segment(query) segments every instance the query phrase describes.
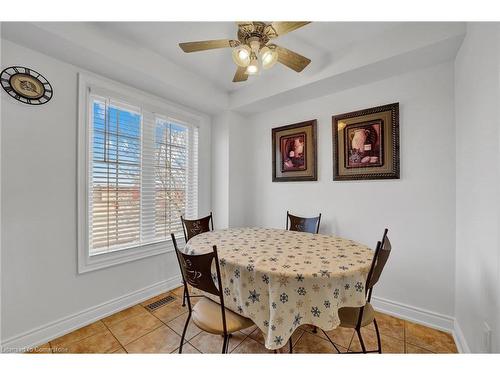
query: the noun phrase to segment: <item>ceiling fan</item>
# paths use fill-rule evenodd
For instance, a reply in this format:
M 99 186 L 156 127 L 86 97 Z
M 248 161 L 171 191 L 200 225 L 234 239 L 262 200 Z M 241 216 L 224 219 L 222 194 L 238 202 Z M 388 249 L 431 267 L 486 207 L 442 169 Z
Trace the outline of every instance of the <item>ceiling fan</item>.
M 223 48 L 233 48 L 232 54 L 233 60 L 238 67 L 234 76 L 233 82 L 247 81 L 249 75 L 253 75 L 258 74 L 261 65 L 265 69 L 269 69 L 277 62 L 281 63 L 297 72 L 301 72 L 311 61 L 311 60 L 297 53 L 269 42 L 273 39 L 293 31 L 311 22 L 273 22 L 269 23 L 253 21 L 255 22 L 238 22 L 238 27 L 237 40 L 225 39 L 179 43 L 180 48 L 187 53 Z

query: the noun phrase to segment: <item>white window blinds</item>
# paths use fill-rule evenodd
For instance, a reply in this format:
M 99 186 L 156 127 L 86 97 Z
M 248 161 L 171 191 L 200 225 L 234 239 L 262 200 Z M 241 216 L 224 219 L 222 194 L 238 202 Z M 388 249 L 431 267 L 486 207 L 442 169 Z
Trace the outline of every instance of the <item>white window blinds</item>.
M 180 216 L 197 217 L 198 200 L 198 128 L 153 112 L 108 98 L 91 95 L 89 123 L 90 140 L 89 155 L 89 221 L 89 251 L 90 255 L 129 248 L 160 241 L 169 240 L 171 232 L 182 233 Z

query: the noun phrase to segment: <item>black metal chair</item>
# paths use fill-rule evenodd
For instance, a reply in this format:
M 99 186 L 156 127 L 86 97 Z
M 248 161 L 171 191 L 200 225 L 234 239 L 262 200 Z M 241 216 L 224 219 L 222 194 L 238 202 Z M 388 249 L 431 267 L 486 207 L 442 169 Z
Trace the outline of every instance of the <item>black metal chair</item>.
M 365 292 L 366 304 L 361 307 L 346 307 L 339 309 L 340 327 L 353 328 L 356 332 L 359 339 L 362 350 L 361 352 L 348 352 L 351 353 L 382 353 L 381 340 L 379 330 L 375 316 L 375 312 L 370 302 L 372 294 L 373 288 L 378 281 L 390 254 L 392 247 L 389 239 L 387 236 L 388 229 L 385 228 L 382 240 L 377 243 L 376 249 L 368 275 L 365 287 Z M 367 351 L 361 333 L 361 328 L 370 324 L 373 323 L 375 328 L 377 339 L 377 350 Z M 340 351 L 336 345 L 325 332 L 325 335 L 340 354 Z
M 318 217 L 306 218 L 300 217 L 292 215 L 287 210 L 287 217 L 286 230 L 303 232 L 307 232 L 315 234 L 319 233 L 320 222 L 321 218 L 321 212 Z
M 215 230 L 214 229 L 212 212 L 207 216 L 202 218 L 196 219 L 186 219 L 181 215 L 181 219 L 184 235 L 185 241 L 187 242 L 193 237 L 199 234 Z
M 225 308 L 224 302 L 219 263 L 216 246 L 213 246 L 213 252 L 199 255 L 191 255 L 185 254 L 179 251 L 173 232 L 171 235 L 177 257 L 181 271 L 188 308 L 188 314 L 182 335 L 179 349 L 179 353 L 182 353 L 183 343 L 190 319 L 192 318 L 194 324 L 202 330 L 214 334 L 222 335 L 224 338 L 222 349 L 222 353 L 228 353 L 230 334 L 249 327 L 253 325 L 253 321 L 234 312 Z M 220 304 L 215 302 L 204 296 L 193 307 L 191 304 L 191 298 L 189 292 L 188 285 L 215 296 L 219 298 Z M 213 263 L 215 263 L 216 275 L 212 275 L 211 268 Z
M 196 219 L 186 219 L 181 215 L 181 220 L 185 242 L 187 243 L 190 239 L 197 235 L 214 230 L 212 212 L 207 216 L 202 218 Z M 183 296 L 183 301 L 182 306 L 185 307 L 186 295 L 186 289 L 184 289 Z

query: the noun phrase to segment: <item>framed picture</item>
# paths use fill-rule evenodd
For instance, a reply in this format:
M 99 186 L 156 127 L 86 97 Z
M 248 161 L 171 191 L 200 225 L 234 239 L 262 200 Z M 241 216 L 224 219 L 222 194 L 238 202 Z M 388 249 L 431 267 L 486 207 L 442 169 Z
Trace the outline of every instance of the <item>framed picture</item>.
M 309 121 L 293 124 L 272 129 L 272 160 L 273 182 L 296 181 L 317 181 L 317 162 L 316 139 L 316 134 L 317 120 L 311 120 Z
M 332 117 L 333 151 L 333 180 L 359 180 L 382 179 L 399 179 L 400 175 L 399 150 L 399 102 L 386 105 L 338 115 Z

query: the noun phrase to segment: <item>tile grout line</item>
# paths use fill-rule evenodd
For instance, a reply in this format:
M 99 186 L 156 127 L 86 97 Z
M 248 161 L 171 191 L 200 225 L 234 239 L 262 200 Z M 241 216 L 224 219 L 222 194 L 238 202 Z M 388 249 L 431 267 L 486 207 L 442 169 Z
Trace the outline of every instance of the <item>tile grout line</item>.
M 74 344 L 102 333 L 102 331 L 108 330 L 118 342 L 121 345 L 120 341 L 116 338 L 110 330 L 108 326 L 108 325 L 102 320 L 108 318 L 106 317 L 105 317 L 89 324 L 87 326 L 100 322 L 102 323 L 105 329 L 101 331 L 96 332 L 90 335 L 74 341 L 72 341 L 66 344 L 67 345 Z M 72 331 L 67 333 L 66 335 L 60 336 L 48 342 L 49 345 L 52 353 L 54 353 L 51 342 L 65 336 L 77 331 L 79 329 Z M 122 322 L 131 318 L 139 314 L 136 314 L 131 317 L 121 320 L 118 322 Z M 108 316 L 112 316 L 125 310 L 126 309 L 124 309 Z
M 409 354 L 406 352 L 407 348 L 407 345 L 409 344 L 411 345 L 427 351 L 434 354 L 439 354 L 422 346 L 421 345 L 413 343 L 408 343 L 407 341 L 407 332 L 406 325 L 407 327 L 407 322 L 408 321 L 404 320 L 404 330 L 405 346 L 405 354 Z M 442 332 L 442 331 L 437 330 L 437 331 Z
M 354 335 L 355 334 L 353 330 L 351 337 L 349 341 L 348 346 L 346 350 L 346 352 L 349 352 L 354 336 Z
M 110 326 L 120 323 L 124 322 L 141 314 L 143 312 L 135 314 L 126 318 L 125 318 L 113 323 L 111 323 L 108 325 L 104 320 L 112 316 L 121 312 L 121 311 L 101 319 L 100 321 L 109 329 Z M 144 310 L 150 314 L 149 311 L 139 304 L 140 305 L 135 305 L 131 307 L 137 306 L 141 306 Z M 125 310 L 121 310 L 123 311 Z
M 406 328 L 406 321 L 404 321 L 403 324 L 403 330 L 404 346 L 404 353 L 407 354 L 407 345 Z
M 315 334 L 306 330 L 302 330 L 302 333 L 299 338 L 296 342 L 292 347 L 292 349 L 296 347 L 302 337 L 307 333 L 313 336 L 313 337 L 321 339 L 331 345 L 331 342 L 327 339 L 322 337 L 318 334 Z M 347 353 L 349 350 L 348 346 L 347 348 L 343 345 L 339 343 L 332 339 L 333 342 L 341 348 L 339 349 L 345 349 Z M 352 340 L 352 336 L 351 335 L 351 339 L 350 342 Z M 347 345 L 350 346 L 350 343 Z M 331 353 L 334 354 L 338 354 L 336 353 Z
M 234 352 L 243 342 L 247 340 L 249 336 L 245 336 L 245 338 L 238 343 L 228 354 L 230 354 Z M 228 348 L 229 350 L 229 345 Z M 230 339 L 229 340 L 230 342 Z
M 124 347 L 121 343 L 109 328 L 103 321 L 103 325 L 104 324 L 106 328 L 118 343 L 120 347 L 122 347 L 125 351 L 128 355 L 128 353 Z
M 184 350 L 184 346 L 187 345 L 191 346 L 192 348 L 198 352 L 199 353 L 180 353 L 183 354 L 205 354 L 200 351 L 193 345 L 187 341 L 183 344 L 183 348 Z M 178 351 L 180 344 L 179 347 L 178 347 L 168 354 L 179 354 Z
M 168 328 L 173 331 L 173 333 L 180 337 L 179 338 L 180 340 L 181 336 L 176 333 L 178 332 L 176 332 L 162 321 L 160 320 L 161 323 L 160 326 L 154 328 L 140 336 L 126 344 L 127 345 L 129 345 L 133 343 L 147 335 L 163 327 L 162 326 L 162 325 L 167 327 Z M 119 342 L 125 349 L 125 345 L 121 344 L 120 340 Z M 127 352 L 128 354 L 128 351 Z
M 249 336 L 248 335 L 245 339 L 245 340 L 242 340 L 242 342 L 244 341 L 248 338 L 249 339 L 253 341 L 259 345 L 263 346 L 266 350 L 270 350 L 272 349 L 267 349 L 264 344 L 262 344 L 253 338 Z
M 201 330 L 201 331 L 192 337 L 191 339 L 185 341 L 188 343 L 201 353 L 204 354 L 205 354 L 194 345 L 195 344 L 190 341 L 202 333 L 207 331 L 205 331 Z M 249 338 L 253 340 L 249 335 L 255 331 L 254 329 L 250 334 L 245 334 L 240 331 L 236 331 L 242 333 L 245 337 L 236 347 L 232 349 L 230 353 L 231 353 L 239 346 L 248 338 Z M 256 341 L 255 339 L 254 341 Z
M 115 324 L 122 323 L 130 319 L 139 315 L 141 314 L 136 314 L 132 316 L 114 323 L 109 326 L 104 322 L 101 320 L 104 325 L 106 328 L 118 342 L 124 349 L 127 353 L 129 352 L 125 349 L 125 345 L 120 342 L 116 336 L 113 333 L 109 327 Z M 161 327 L 161 325 L 140 336 L 127 344 L 126 345 L 127 345 L 139 339 L 152 332 Z M 160 321 L 161 324 L 166 325 L 164 322 L 152 314 L 146 309 L 142 306 L 140 307 L 142 307 L 151 315 L 155 318 Z M 176 333 L 175 330 L 174 333 Z
M 100 323 L 103 323 L 105 329 L 102 330 L 94 333 L 88 336 L 78 339 L 74 341 L 69 341 L 71 342 L 64 344 L 68 346 L 68 345 L 77 343 L 89 338 L 93 337 L 101 333 L 107 329 L 107 326 L 102 322 Z M 67 334 L 54 339 L 54 340 L 49 341 L 48 343 L 51 349 L 52 353 L 54 353 L 54 350 L 53 352 L 51 341 L 53 341 L 70 334 L 74 332 L 78 331 L 78 329 L 67 333 Z M 88 325 L 94 324 L 101 321 L 102 320 L 98 320 L 98 321 L 91 323 Z M 85 327 L 81 327 L 80 329 L 83 328 Z

